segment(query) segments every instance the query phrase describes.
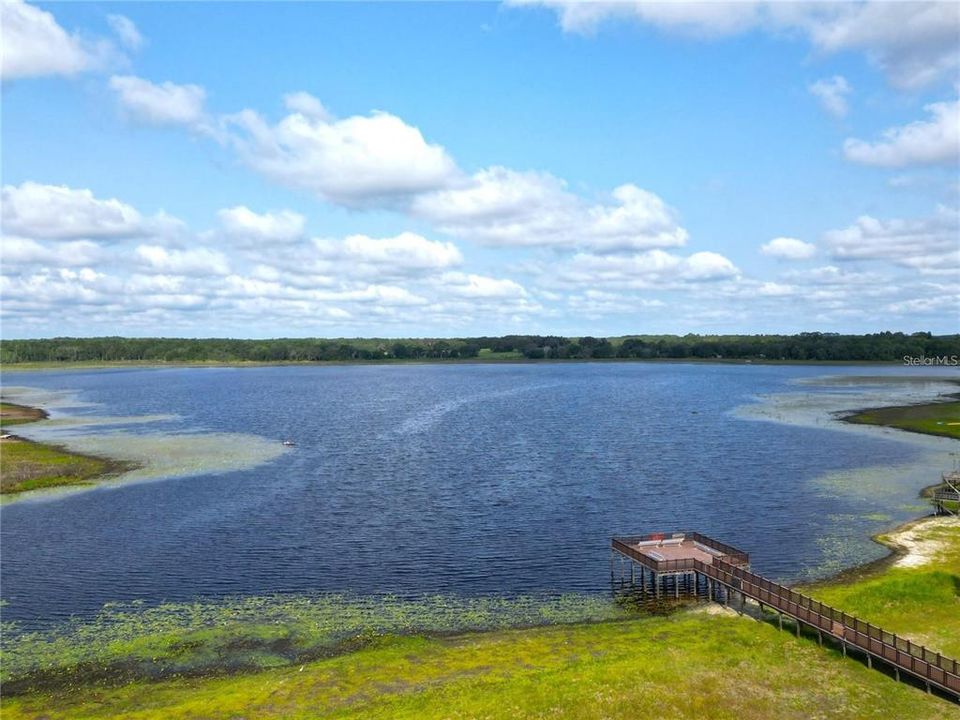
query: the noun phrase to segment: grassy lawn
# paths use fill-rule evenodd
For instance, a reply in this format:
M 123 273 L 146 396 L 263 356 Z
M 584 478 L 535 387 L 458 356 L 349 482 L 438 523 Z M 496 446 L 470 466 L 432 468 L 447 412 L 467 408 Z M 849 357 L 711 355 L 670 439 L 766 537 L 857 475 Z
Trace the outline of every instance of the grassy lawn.
M 72 453 L 54 446 L 14 438 L 0 441 L 0 493 L 9 494 L 58 486 L 88 484 L 99 477 L 118 470 L 118 465 L 104 459 Z
M 481 632 L 446 636 L 380 635 L 356 650 L 333 657 L 225 677 L 200 677 L 110 684 L 78 681 L 57 689 L 4 699 L 4 718 L 210 718 L 570 718 L 943 718 L 960 715 L 956 707 L 827 648 L 766 623 L 724 611 L 709 613 L 702 609 L 658 617 Z M 935 560 L 913 567 L 892 567 L 807 590 L 820 598 L 946 653 L 960 654 L 960 521 L 942 519 L 916 527 L 913 539 Z
M 59 486 L 88 484 L 100 476 L 115 473 L 127 468 L 126 464 L 96 457 L 72 453 L 56 446 L 33 442 L 17 437 L 13 437 L 0 440 L 0 494 L 11 494 Z M 38 421 L 47 417 L 47 413 L 40 409 L 4 402 L 0 404 L 0 426 L 5 430 L 9 426 Z
M 848 416 L 845 420 L 856 423 L 887 426 L 913 432 L 937 435 L 960 439 L 960 401 L 871 409 Z

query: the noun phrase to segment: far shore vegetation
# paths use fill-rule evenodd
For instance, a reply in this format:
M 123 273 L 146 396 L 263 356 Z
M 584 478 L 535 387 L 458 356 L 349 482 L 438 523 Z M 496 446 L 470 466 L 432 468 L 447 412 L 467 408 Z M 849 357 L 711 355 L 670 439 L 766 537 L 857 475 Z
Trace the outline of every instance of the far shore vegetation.
M 118 337 L 0 340 L 0 362 L 6 366 L 85 363 L 303 363 L 326 362 L 445 361 L 632 360 L 692 360 L 778 362 L 909 362 L 922 365 L 955 363 L 960 359 L 960 335 L 935 336 L 927 332 L 908 333 L 892 332 L 858 335 L 809 332 L 792 335 L 634 335 L 618 337 L 515 335 L 492 337 L 394 339 L 376 338 L 290 338 L 247 340 L 243 339 L 131 338 Z
M 17 719 L 176 718 L 444 718 L 449 717 L 670 718 L 944 718 L 952 712 L 952 704 L 828 646 L 819 647 L 815 636 L 778 630 L 775 614 L 741 615 L 718 606 L 690 606 L 662 615 L 639 615 L 604 598 L 569 598 L 553 600 L 360 600 L 333 596 L 316 598 L 277 597 L 144 608 L 129 605 L 108 608 L 95 620 L 74 623 L 57 632 L 22 633 L 9 624 L 4 630 L 4 718 Z M 911 563 L 886 563 L 860 575 L 808 588 L 807 593 L 952 657 L 960 656 L 960 520 L 932 517 L 909 528 Z M 885 539 L 899 546 L 899 533 Z
M 7 495 L 62 486 L 90 484 L 103 477 L 116 474 L 130 468 L 129 464 L 109 459 L 71 452 L 55 445 L 34 442 L 9 433 L 8 427 L 45 419 L 47 415 L 43 410 L 2 401 L 0 405 L 0 426 L 4 436 L 0 441 L 0 494 Z

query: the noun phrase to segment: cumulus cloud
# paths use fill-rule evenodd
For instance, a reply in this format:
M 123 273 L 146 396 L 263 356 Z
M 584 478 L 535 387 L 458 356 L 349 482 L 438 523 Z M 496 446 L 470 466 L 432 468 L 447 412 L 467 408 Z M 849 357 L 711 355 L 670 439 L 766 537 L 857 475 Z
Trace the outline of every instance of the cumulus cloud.
M 439 279 L 445 291 L 457 296 L 468 298 L 491 298 L 495 299 L 518 298 L 526 297 L 527 292 L 521 285 L 510 279 L 502 279 L 469 273 L 452 272 L 445 274 Z
M 134 117 L 144 122 L 161 125 L 175 125 L 196 126 L 204 120 L 205 91 L 202 87 L 192 84 L 179 85 L 169 81 L 157 84 L 135 76 L 116 76 L 110 77 L 110 86 L 116 93 L 122 107 Z
M 96 243 L 85 240 L 52 243 L 43 243 L 32 239 L 13 236 L 4 236 L 0 245 L 0 262 L 6 266 L 31 265 L 45 265 L 59 267 L 83 266 L 93 264 L 103 257 L 102 248 Z
M 111 239 L 135 237 L 146 233 L 143 220 L 139 212 L 132 207 L 114 198 L 105 200 L 96 199 L 90 189 L 74 189 L 64 186 L 48 185 L 27 181 L 18 186 L 7 185 L 2 188 L 2 216 L 4 232 L 31 238 L 60 239 L 95 238 Z
M 838 118 L 846 117 L 848 111 L 847 96 L 852 90 L 849 84 L 843 76 L 838 75 L 827 79 L 820 79 L 808 86 L 808 91 L 818 99 L 822 107 L 831 115 Z
M 761 246 L 761 252 L 769 256 L 787 260 L 804 260 L 812 258 L 816 253 L 816 245 L 795 238 L 785 237 L 777 237 L 766 243 Z
M 605 22 L 628 21 L 651 26 L 665 32 L 713 38 L 760 30 L 778 34 L 791 33 L 804 36 L 819 53 L 828 54 L 860 50 L 885 73 L 893 85 L 903 88 L 918 88 L 956 72 L 960 60 L 956 51 L 956 39 L 960 31 L 960 16 L 953 2 L 887 2 L 876 0 L 861 3 L 839 2 L 799 3 L 767 2 L 645 2 L 638 0 L 615 2 L 580 2 L 576 0 L 508 0 L 508 4 L 546 7 L 556 11 L 564 31 L 593 34 Z
M 453 243 L 447 242 L 432 241 L 414 233 L 406 232 L 393 237 L 383 238 L 374 238 L 359 234 L 346 237 L 338 246 L 336 250 L 350 262 L 383 266 L 397 270 L 437 270 L 459 265 L 464 261 L 459 249 Z
M 957 209 L 940 206 L 932 217 L 917 219 L 898 219 L 882 220 L 866 215 L 862 216 L 852 225 L 846 228 L 827 232 L 824 236 L 824 241 L 834 258 L 845 260 L 884 260 L 917 270 L 926 274 L 954 273 L 960 264 L 960 213 Z
M 329 200 L 350 206 L 359 206 L 396 199 L 445 186 L 459 171 L 443 147 L 427 142 L 418 128 L 389 113 L 376 111 L 366 116 L 359 115 L 337 120 L 326 115 L 319 102 L 303 93 L 287 97 L 287 106 L 295 110 L 273 126 L 251 109 L 221 119 L 229 140 L 246 163 L 266 176 L 286 186 L 309 191 Z
M 144 41 L 142 36 L 134 22 L 125 16 L 117 14 L 108 14 L 107 21 L 110 27 L 114 32 L 125 47 L 131 50 L 138 50 L 142 46 Z
M 242 205 L 229 208 L 221 209 L 217 214 L 222 228 L 228 237 L 242 242 L 275 243 L 288 243 L 298 241 L 304 237 L 306 218 L 302 215 L 290 210 L 284 210 L 259 214 Z
M 900 127 L 889 128 L 882 133 L 881 139 L 873 142 L 852 138 L 847 139 L 844 144 L 844 153 L 847 159 L 861 164 L 884 167 L 900 167 L 919 164 L 956 164 L 960 159 L 960 100 L 936 103 L 924 106 L 931 116 L 929 120 L 916 121 Z
M 656 194 L 627 182 L 600 200 L 588 200 L 569 191 L 564 180 L 545 172 L 519 171 L 497 165 L 466 176 L 442 146 L 427 142 L 419 130 L 385 111 L 335 120 L 318 99 L 302 91 L 284 96 L 290 114 L 273 126 L 251 109 L 220 117 L 217 121 L 203 119 L 203 90 L 196 86 L 157 85 L 134 77 L 114 77 L 111 82 L 127 108 L 148 121 L 192 125 L 234 149 L 247 164 L 270 179 L 292 188 L 310 191 L 331 202 L 354 208 L 387 207 L 428 221 L 447 234 L 489 245 L 580 247 L 595 252 L 617 252 L 683 246 L 689 234 L 679 223 L 677 213 Z M 251 210 L 232 210 L 222 218 L 242 237 L 246 229 L 237 224 L 266 223 L 267 219 L 255 220 Z
M 228 260 L 224 254 L 207 248 L 197 248 L 184 250 L 168 249 L 159 245 L 150 245 L 144 244 L 137 247 L 135 251 L 136 260 L 146 269 L 159 273 L 203 276 L 210 275 L 225 275 L 230 272 Z
M 548 173 L 516 171 L 497 166 L 480 171 L 457 187 L 424 194 L 414 199 L 411 209 L 413 213 L 434 223 L 446 233 L 494 246 L 582 246 L 597 251 L 619 251 L 684 245 L 688 237 L 686 230 L 679 225 L 675 212 L 655 194 L 630 184 L 616 188 L 607 203 L 589 203 L 568 191 L 564 182 Z
M 51 13 L 19 0 L 4 0 L 0 5 L 0 25 L 3 29 L 2 76 L 4 80 L 51 75 L 72 75 L 99 66 L 106 48 L 90 44 L 75 34 L 70 34 L 61 27 Z
M 303 91 L 296 92 L 284 95 L 284 105 L 291 113 L 298 113 L 306 117 L 320 120 L 326 122 L 332 120 L 333 116 L 326 109 L 319 99 L 312 95 Z
M 694 283 L 736 279 L 741 272 L 726 256 L 708 251 L 698 252 L 686 257 L 656 249 L 640 253 L 624 256 L 577 253 L 573 257 L 544 273 L 543 280 L 548 285 L 585 286 L 597 288 L 630 288 L 634 289 L 677 288 Z

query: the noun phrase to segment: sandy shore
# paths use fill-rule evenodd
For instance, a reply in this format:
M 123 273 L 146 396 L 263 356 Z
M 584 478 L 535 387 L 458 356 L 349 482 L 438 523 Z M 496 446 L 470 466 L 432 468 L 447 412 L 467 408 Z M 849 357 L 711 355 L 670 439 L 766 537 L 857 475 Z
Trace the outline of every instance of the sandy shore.
M 932 516 L 913 521 L 877 539 L 894 551 L 893 567 L 918 567 L 933 561 L 946 550 L 946 543 L 930 536 L 931 532 L 941 529 L 960 527 L 960 517 L 952 516 Z

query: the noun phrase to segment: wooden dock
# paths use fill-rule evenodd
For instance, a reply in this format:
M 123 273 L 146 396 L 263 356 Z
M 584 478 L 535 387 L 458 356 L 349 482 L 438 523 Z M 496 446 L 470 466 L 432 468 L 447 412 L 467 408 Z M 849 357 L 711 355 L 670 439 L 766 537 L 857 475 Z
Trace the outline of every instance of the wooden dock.
M 934 489 L 931 495 L 931 499 L 935 507 L 937 514 L 942 515 L 952 514 L 953 515 L 960 515 L 960 471 L 955 470 L 951 472 L 942 474 L 941 485 Z
M 649 585 L 656 597 L 696 593 L 703 589 L 709 599 L 727 604 L 738 601 L 742 609 L 748 601 L 756 602 L 761 610 L 770 609 L 778 613 L 778 624 L 782 630 L 784 617 L 793 619 L 798 637 L 804 626 L 814 630 L 821 645 L 826 641 L 838 644 L 845 655 L 852 651 L 862 654 L 871 668 L 878 661 L 890 667 L 897 681 L 904 675 L 918 679 L 930 693 L 935 689 L 960 703 L 960 663 L 956 661 L 765 578 L 749 570 L 749 554 L 698 533 L 682 532 L 623 537 L 614 537 L 612 541 L 611 573 L 618 555 L 621 563 L 621 578 L 625 579 L 624 560 L 630 565 L 630 582 L 636 582 L 638 569 L 640 585 L 645 590 Z

